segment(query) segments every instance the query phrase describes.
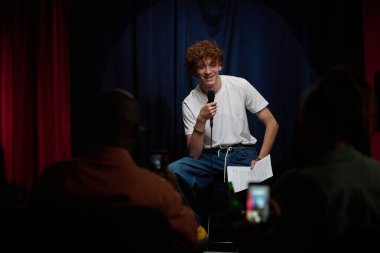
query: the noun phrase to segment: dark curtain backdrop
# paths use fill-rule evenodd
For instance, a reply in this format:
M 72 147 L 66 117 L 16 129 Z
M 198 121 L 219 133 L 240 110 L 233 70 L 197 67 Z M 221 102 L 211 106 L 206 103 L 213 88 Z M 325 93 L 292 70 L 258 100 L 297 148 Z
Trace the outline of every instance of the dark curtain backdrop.
M 0 146 L 0 172 L 5 181 L 22 185 L 30 189 L 34 180 L 47 164 L 79 154 L 88 141 L 88 118 L 93 100 L 100 92 L 116 87 L 124 88 L 134 93 L 143 108 L 143 123 L 146 129 L 133 153 L 138 163 L 150 167 L 149 155 L 154 152 L 168 152 L 168 162 L 183 156 L 186 152 L 180 103 L 195 85 L 195 81 L 186 71 L 184 65 L 185 49 L 193 42 L 203 39 L 215 39 L 225 52 L 224 74 L 241 76 L 249 80 L 270 102 L 270 108 L 280 123 L 280 131 L 272 153 L 273 168 L 276 177 L 297 163 L 296 124 L 300 98 L 312 81 L 333 65 L 347 63 L 370 70 L 367 75 L 379 70 L 379 33 L 377 28 L 379 23 L 379 6 L 376 0 L 332 1 L 261 0 L 209 1 L 160 0 L 110 1 L 5 0 L 0 2 Z M 262 142 L 263 129 L 253 115 L 250 119 L 252 133 Z M 365 14 L 366 61 L 363 60 L 363 10 Z
M 13 1 L 1 1 L 0 6 L 0 118 L 0 148 L 2 160 L 0 171 L 1 183 L 6 182 L 25 188 L 26 195 L 30 190 L 34 180 L 46 165 L 54 161 L 69 158 L 71 154 L 71 132 L 69 74 L 69 7 L 68 2 L 43 0 L 39 1 L 15 0 Z M 4 185 L 0 184 L 1 191 Z
M 264 96 L 269 102 L 269 107 L 280 123 L 280 131 L 271 155 L 274 174 L 278 175 L 297 163 L 297 149 L 295 138 L 297 129 L 296 122 L 301 95 L 315 78 L 332 66 L 341 63 L 349 63 L 363 69 L 362 1 L 275 1 L 231 0 L 187 1 L 179 0 L 143 1 L 108 1 L 90 2 L 76 1 L 72 3 L 72 98 L 73 154 L 79 153 L 88 141 L 86 133 L 91 102 L 95 95 L 102 91 L 117 87 L 124 88 L 134 93 L 140 102 L 144 112 L 143 120 L 146 130 L 141 136 L 134 153 L 138 163 L 149 167 L 149 155 L 158 150 L 166 150 L 169 155 L 169 162 L 179 158 L 185 154 L 185 141 L 180 103 L 195 85 L 195 80 L 186 71 L 184 64 L 184 56 L 187 46 L 198 40 L 207 39 L 215 40 L 225 52 L 223 74 L 241 76 L 250 81 Z M 250 120 L 252 133 L 258 138 L 260 147 L 263 136 L 263 128 L 253 114 Z

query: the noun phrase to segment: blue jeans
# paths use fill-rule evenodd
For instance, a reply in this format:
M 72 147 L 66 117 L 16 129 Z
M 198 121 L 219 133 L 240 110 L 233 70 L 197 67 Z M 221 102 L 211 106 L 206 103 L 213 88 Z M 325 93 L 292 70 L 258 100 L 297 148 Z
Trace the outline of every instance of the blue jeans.
M 217 178 L 224 177 L 226 173 L 224 169 L 228 166 L 250 166 L 252 160 L 254 160 L 257 156 L 256 146 L 244 147 L 239 146 L 230 150 L 224 149 L 203 150 L 203 151 L 198 159 L 194 159 L 188 156 L 186 156 L 168 165 L 168 169 L 176 176 L 178 189 L 187 204 L 196 212 L 198 221 L 199 223 L 200 221 L 199 213 L 197 213 L 198 207 L 195 205 L 199 204 L 194 200 L 196 193 L 205 188 Z M 224 180 L 228 180 L 226 176 Z

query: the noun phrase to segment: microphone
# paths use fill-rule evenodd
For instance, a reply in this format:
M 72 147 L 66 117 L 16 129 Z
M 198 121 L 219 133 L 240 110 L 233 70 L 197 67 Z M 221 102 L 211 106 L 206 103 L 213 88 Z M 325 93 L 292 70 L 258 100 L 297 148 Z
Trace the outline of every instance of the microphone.
M 215 94 L 216 93 L 212 90 L 209 90 L 207 94 L 208 99 L 208 103 L 214 102 Z M 213 116 L 210 120 L 210 126 L 212 129 L 213 125 Z

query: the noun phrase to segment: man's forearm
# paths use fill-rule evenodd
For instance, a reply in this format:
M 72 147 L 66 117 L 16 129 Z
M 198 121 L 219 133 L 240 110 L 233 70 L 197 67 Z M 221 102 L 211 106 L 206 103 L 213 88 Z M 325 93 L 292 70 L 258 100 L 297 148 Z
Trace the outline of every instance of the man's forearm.
M 261 158 L 262 158 L 269 154 L 270 153 L 276 138 L 279 127 L 278 123 L 274 120 L 273 121 L 269 123 L 266 127 L 265 133 L 264 135 L 263 144 L 258 156 Z
M 197 119 L 196 123 L 194 127 L 193 132 L 188 139 L 188 146 L 187 144 L 189 156 L 195 159 L 197 159 L 200 155 L 203 149 L 204 138 L 205 130 L 205 122 L 207 121 L 203 120 Z

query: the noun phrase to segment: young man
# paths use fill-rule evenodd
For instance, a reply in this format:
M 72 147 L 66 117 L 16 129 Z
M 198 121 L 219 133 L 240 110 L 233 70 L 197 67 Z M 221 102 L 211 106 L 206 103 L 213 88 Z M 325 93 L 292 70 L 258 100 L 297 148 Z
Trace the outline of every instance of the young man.
M 201 81 L 184 100 L 182 105 L 183 119 L 187 141 L 188 156 L 169 164 L 168 168 L 175 174 L 179 182 L 178 186 L 185 199 L 194 210 L 198 211 L 192 196 L 195 189 L 203 189 L 213 181 L 216 176 L 222 175 L 226 182 L 226 167 L 230 165 L 241 166 L 254 166 L 255 162 L 269 154 L 275 141 L 279 125 L 268 107 L 268 103 L 260 93 L 246 80 L 239 77 L 220 75 L 223 65 L 223 52 L 214 41 L 203 40 L 194 44 L 187 49 L 186 60 L 189 71 Z M 256 115 L 266 128 L 261 150 L 256 150 L 257 139 L 250 133 L 246 110 Z M 203 229 L 199 227 L 200 234 L 204 236 Z M 200 225 L 202 217 L 197 217 Z

